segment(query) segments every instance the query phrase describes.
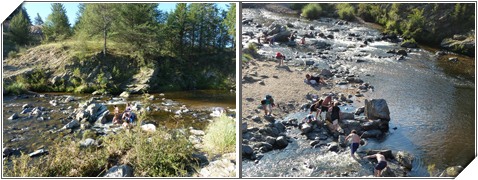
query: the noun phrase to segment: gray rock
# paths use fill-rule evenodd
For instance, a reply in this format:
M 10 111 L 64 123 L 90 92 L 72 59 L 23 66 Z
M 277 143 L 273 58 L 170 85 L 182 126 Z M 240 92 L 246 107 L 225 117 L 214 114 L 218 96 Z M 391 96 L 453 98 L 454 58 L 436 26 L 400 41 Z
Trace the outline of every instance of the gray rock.
M 72 101 L 75 101 L 75 98 L 72 96 L 68 96 L 64 99 L 64 103 L 68 103 Z
M 333 75 L 330 70 L 324 69 L 322 69 L 320 73 L 320 75 L 327 77 L 332 77 Z
M 125 98 L 128 98 L 130 95 L 131 94 L 127 91 L 125 91 L 123 92 L 118 96 Z
M 339 144 L 335 142 L 331 142 L 328 148 L 329 151 L 338 152 L 339 148 Z
M 193 160 L 195 160 L 200 166 L 204 166 L 209 164 L 209 162 L 206 156 L 202 154 L 193 153 L 192 156 Z
M 274 145 L 276 142 L 276 138 L 269 136 L 266 137 L 266 142 L 272 145 Z
M 451 166 L 453 167 L 449 167 L 444 170 L 439 176 L 440 177 L 457 177 L 461 171 L 463 171 L 464 168 L 461 166 Z
M 20 114 L 26 114 L 32 112 L 33 109 L 31 108 L 24 108 Z
M 80 124 L 77 120 L 73 120 L 67 124 L 62 128 L 64 129 L 72 129 L 80 126 Z
M 190 133 L 197 136 L 204 136 L 205 134 L 205 132 L 201 130 L 190 129 Z
M 81 122 L 82 121 L 85 119 L 88 120 L 90 116 L 90 113 L 87 111 L 81 111 L 77 113 L 75 119 Z
M 14 120 L 20 117 L 17 115 L 19 114 L 15 113 L 9 117 L 8 120 Z
M 141 125 L 141 129 L 144 131 L 149 132 L 155 132 L 156 130 L 156 126 L 153 124 L 148 123 L 148 124 Z
M 305 134 L 306 134 L 312 131 L 312 127 L 307 123 L 303 123 L 300 128 L 301 132 Z
M 344 148 L 347 146 L 347 142 L 345 140 L 345 136 L 343 135 L 339 135 L 338 140 L 339 145 Z
M 246 132 L 247 130 L 247 126 L 248 128 L 247 124 L 248 123 L 243 121 L 241 127 L 241 132 Z
M 387 103 L 384 99 L 377 99 L 367 100 L 366 98 L 365 103 L 365 111 L 364 109 L 365 114 L 367 117 L 367 119 L 373 119 L 371 120 L 379 119 L 386 120 L 390 120 L 390 112 Z
M 412 164 L 414 159 L 412 155 L 406 152 L 402 151 L 398 151 L 396 155 L 396 158 L 400 165 L 410 170 L 412 169 Z
M 254 116 L 253 115 L 252 120 L 256 122 L 261 122 L 261 118 L 258 116 Z
M 80 147 L 83 147 L 84 148 L 92 146 L 97 144 L 95 140 L 91 138 L 87 138 L 87 139 L 80 141 Z
M 407 51 L 403 49 L 401 49 L 397 51 L 396 54 L 404 56 L 407 56 Z
M 56 100 L 52 100 L 48 102 L 53 106 L 57 106 L 58 105 L 58 101 Z
M 48 151 L 44 149 L 40 149 L 38 150 L 37 150 L 29 154 L 29 157 L 34 157 L 46 154 L 48 154 Z
M 273 150 L 273 146 L 271 144 L 264 142 L 261 142 L 254 144 L 253 148 L 256 149 L 260 150 L 258 151 L 262 153 L 263 153 Z
M 286 137 L 284 136 L 279 136 L 276 140 L 276 144 L 275 144 L 278 149 L 282 149 L 288 146 L 288 141 Z
M 382 131 L 374 129 L 375 130 L 369 130 L 364 132 L 362 135 L 363 138 L 377 138 L 381 137 L 383 133 L 382 132 Z
M 284 132 L 286 129 L 284 125 L 283 126 L 282 122 L 277 121 L 274 123 L 274 127 L 280 132 Z
M 397 177 L 395 173 L 390 169 L 392 168 L 387 167 L 386 168 L 382 170 L 380 175 L 382 175 L 379 177 Z
M 342 112 L 341 119 L 342 120 L 352 120 L 356 117 L 354 117 L 354 113 Z
M 359 115 L 363 113 L 364 113 L 365 109 L 365 106 L 363 106 L 361 107 L 356 109 L 355 114 L 355 115 Z
M 104 176 L 105 177 L 133 177 L 133 168 L 128 165 L 122 165 L 118 166 L 116 165 L 114 166 L 108 170 Z
M 275 121 L 275 117 L 273 116 L 264 116 L 264 120 L 265 119 L 269 122 L 274 122 Z
M 418 48 L 418 45 L 416 43 L 410 42 L 403 42 L 401 45 L 401 47 L 410 48 Z
M 253 150 L 250 146 L 246 145 L 243 144 L 242 147 L 242 154 L 244 157 L 248 157 L 250 158 L 252 156 L 253 152 Z
M 311 141 L 310 144 L 312 146 L 314 146 L 320 143 L 320 141 L 318 140 L 313 140 L 315 141 Z
M 22 107 L 23 110 L 27 108 L 32 108 L 34 107 L 30 104 L 24 104 Z

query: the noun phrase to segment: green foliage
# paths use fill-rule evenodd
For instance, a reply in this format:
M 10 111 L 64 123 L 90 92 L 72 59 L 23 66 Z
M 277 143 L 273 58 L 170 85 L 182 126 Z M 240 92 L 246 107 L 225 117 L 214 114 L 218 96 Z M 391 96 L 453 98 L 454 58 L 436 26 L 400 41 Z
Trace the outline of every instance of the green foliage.
M 82 138 L 83 140 L 89 138 L 96 139 L 97 137 L 96 133 L 94 131 L 90 130 L 85 130 L 82 135 Z
M 418 38 L 422 35 L 423 29 L 425 25 L 425 19 L 423 16 L 423 8 L 422 10 L 416 9 L 412 9 L 412 13 L 408 15 L 408 21 L 407 21 L 403 30 L 403 36 L 406 38 Z
M 18 95 L 27 92 L 27 85 L 25 83 L 16 81 L 11 84 L 9 84 L 5 85 L 5 90 L 6 94 L 13 94 Z
M 7 38 L 9 38 L 15 45 L 19 46 L 23 46 L 28 44 L 31 38 L 30 33 L 30 24 L 27 19 L 24 15 L 22 11 L 19 12 L 19 13 L 14 16 L 13 17 L 10 23 L 10 28 L 9 26 Z
M 301 15 L 306 18 L 311 19 L 318 19 L 322 13 L 323 10 L 322 9 L 321 5 L 316 3 L 309 3 L 311 4 L 307 4 L 302 10 L 302 14 Z
M 63 5 L 64 4 L 58 3 L 53 3 L 51 8 L 52 12 L 47 18 L 46 22 L 44 24 L 43 28 L 43 32 L 45 36 L 45 40 L 48 41 L 58 41 L 63 40 L 71 36 L 72 33 L 70 28 L 70 24 L 68 18 L 66 14 L 66 10 Z
M 303 10 L 301 9 L 308 4 L 305 3 L 292 3 L 290 6 L 291 9 L 296 10 Z
M 44 24 L 44 23 L 40 15 L 39 14 L 38 12 L 37 15 L 34 20 L 34 24 L 36 25 L 40 25 Z
M 71 140 L 60 141 L 55 145 L 49 147 L 50 154 L 39 159 L 33 159 L 24 154 L 19 157 L 11 157 L 11 163 L 4 161 L 4 176 L 9 177 L 96 177 L 113 166 L 112 162 L 116 162 L 119 164 L 130 164 L 134 169 L 134 176 L 139 177 L 146 177 L 150 176 L 155 177 L 177 177 L 189 175 L 187 170 L 196 167 L 192 160 L 193 147 L 184 134 L 163 129 L 153 132 L 144 132 L 138 126 L 128 131 L 121 131 L 117 134 L 110 135 L 97 140 L 102 141 L 102 147 L 79 148 L 79 143 Z
M 235 151 L 236 139 L 236 130 L 235 121 L 224 115 L 218 118 L 217 118 L 210 124 L 208 126 L 205 132 L 204 141 L 204 146 L 207 151 L 214 154 L 220 154 L 227 153 Z
M 336 5 L 337 11 L 338 9 L 338 14 L 340 19 L 349 20 L 354 20 L 355 16 L 355 9 L 351 4 L 347 3 L 340 3 Z
M 231 36 L 233 36 L 234 42 L 232 43 L 234 48 L 235 44 L 236 38 L 236 3 L 231 3 L 228 11 L 227 14 L 226 18 L 224 20 L 224 24 L 227 26 L 228 30 L 228 34 Z

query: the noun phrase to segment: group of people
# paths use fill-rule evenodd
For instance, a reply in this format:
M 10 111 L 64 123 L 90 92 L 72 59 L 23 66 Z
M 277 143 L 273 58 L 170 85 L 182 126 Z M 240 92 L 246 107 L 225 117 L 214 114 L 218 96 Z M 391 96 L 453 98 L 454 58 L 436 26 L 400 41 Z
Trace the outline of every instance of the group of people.
M 332 95 L 328 95 L 323 99 L 312 99 L 315 101 L 310 108 L 310 112 L 304 120 L 305 122 L 310 123 L 315 121 L 318 122 L 312 113 L 316 112 L 315 116 L 322 120 L 321 112 L 330 112 L 330 118 L 327 118 L 327 114 L 325 120 L 325 121 L 329 128 L 333 132 L 337 132 L 339 127 L 338 122 L 341 117 L 341 111 L 338 106 L 338 102 L 332 102 Z M 387 167 L 387 162 L 382 152 L 379 152 L 375 154 L 362 157 L 359 159 L 368 158 L 377 158 L 377 163 L 374 168 L 374 176 L 379 177 L 381 173 L 381 171 Z M 350 141 L 351 157 L 357 160 L 355 153 L 359 147 L 361 139 L 361 136 L 358 135 L 356 130 L 352 130 L 350 134 L 345 137 L 345 142 Z M 261 102 L 262 108 L 264 111 L 265 116 L 272 116 L 272 108 L 276 106 L 273 97 L 270 95 L 266 95 L 264 99 Z
M 117 105 L 114 105 L 114 111 L 113 124 L 122 124 L 123 127 L 128 128 L 132 126 L 132 124 L 136 118 L 136 114 L 132 112 L 131 107 L 129 103 L 128 102 L 124 110 L 121 114 L 119 108 Z

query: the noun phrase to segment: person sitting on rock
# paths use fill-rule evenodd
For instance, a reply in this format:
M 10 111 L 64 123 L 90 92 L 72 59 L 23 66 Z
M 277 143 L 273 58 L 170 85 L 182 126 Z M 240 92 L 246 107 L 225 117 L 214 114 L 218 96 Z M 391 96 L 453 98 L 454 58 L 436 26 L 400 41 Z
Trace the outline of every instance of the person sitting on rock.
M 279 66 L 282 66 L 283 65 L 283 61 L 284 61 L 286 57 L 281 53 L 279 52 L 277 52 L 275 58 L 279 60 Z
M 330 130 L 331 128 L 332 132 L 337 132 L 339 127 L 338 122 L 341 116 L 341 111 L 339 107 L 338 106 L 338 102 L 334 102 L 333 106 L 329 108 L 329 110 L 331 113 L 331 119 L 329 120 L 330 126 L 329 124 L 329 128 Z
M 322 83 L 322 84 L 326 84 L 326 82 L 319 76 L 315 77 L 317 76 L 311 76 L 310 74 L 306 74 L 306 79 L 304 81 L 306 84 L 315 85 Z
M 294 33 L 291 33 L 291 34 L 288 39 L 289 39 L 290 42 L 294 42 L 297 37 L 298 36 Z
M 122 124 L 121 115 L 120 113 L 115 113 L 115 114 L 112 121 L 114 125 L 115 124 Z
M 276 106 L 275 105 L 274 100 L 271 95 L 266 95 L 266 96 L 261 102 L 262 107 L 264 110 L 265 116 L 271 116 L 272 114 L 272 107 Z
M 345 138 L 345 141 L 351 140 L 350 146 L 351 152 L 351 157 L 355 159 L 356 159 L 355 154 L 355 153 L 359 146 L 360 142 L 360 138 L 357 134 L 356 130 L 352 130 L 350 134 Z
M 379 153 L 363 157 L 364 158 L 376 158 L 378 162 L 374 168 L 374 176 L 376 177 L 380 177 L 381 173 L 381 171 L 387 167 L 387 162 L 385 158 L 385 157 L 382 152 L 377 152 Z
M 303 36 L 300 41 L 300 44 L 304 45 L 305 43 L 305 36 Z

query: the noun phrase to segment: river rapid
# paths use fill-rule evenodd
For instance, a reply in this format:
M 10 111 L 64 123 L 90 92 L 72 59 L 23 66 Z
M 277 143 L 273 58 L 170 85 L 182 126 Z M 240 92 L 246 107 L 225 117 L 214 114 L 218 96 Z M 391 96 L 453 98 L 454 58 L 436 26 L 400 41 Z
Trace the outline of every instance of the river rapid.
M 371 139 L 367 140 L 367 144 L 359 149 L 389 149 L 393 152 L 402 151 L 408 152 L 414 156 L 413 168 L 407 176 L 436 176 L 437 171 L 443 171 L 446 167 L 460 165 L 465 167 L 475 158 L 475 90 L 474 75 L 468 76 L 448 70 L 446 66 L 456 66 L 451 62 L 439 60 L 439 56 L 433 52 L 419 48 L 413 49 L 400 48 L 399 44 L 379 40 L 375 40 L 362 47 L 366 39 L 375 39 L 382 36 L 379 31 L 358 23 L 350 22 L 337 26 L 338 19 L 325 18 L 318 20 L 310 21 L 291 16 L 284 16 L 261 9 L 243 9 L 243 17 L 263 26 L 242 26 L 242 32 L 252 32 L 256 35 L 273 23 L 283 25 L 290 23 L 294 26 L 288 30 L 297 31 L 300 39 L 302 34 L 313 32 L 320 32 L 326 35 L 332 35 L 333 39 L 320 37 L 306 38 L 306 44 L 331 44 L 330 48 L 325 50 L 309 46 L 290 47 L 286 45 L 277 43 L 271 46 L 265 43 L 257 52 L 265 56 L 272 56 L 279 51 L 288 57 L 286 63 L 291 66 L 296 65 L 304 66 L 307 61 L 313 62 L 315 67 L 322 69 L 340 63 L 363 80 L 374 86 L 374 91 L 365 93 L 367 99 L 386 99 L 390 111 L 390 130 L 384 138 L 379 140 Z M 362 167 L 369 166 L 358 163 L 349 156 L 349 151 L 336 153 L 317 148 L 313 149 L 302 138 L 291 138 L 292 140 L 285 149 L 272 151 L 264 154 L 260 161 L 256 162 L 248 160 L 243 161 L 242 175 L 246 177 L 255 176 L 313 177 L 320 176 L 368 176 L 372 174 L 373 167 Z M 386 52 L 396 49 L 406 49 L 408 53 L 403 57 Z M 298 112 L 283 119 L 294 118 L 301 119 L 305 116 L 305 112 Z M 257 40 L 246 37 L 242 39 L 244 45 Z M 460 61 L 474 61 L 474 59 L 459 56 Z M 363 103 L 354 102 L 351 108 L 363 106 Z M 292 137 L 300 132 L 288 131 L 287 135 Z M 433 175 L 428 169 L 434 165 Z

